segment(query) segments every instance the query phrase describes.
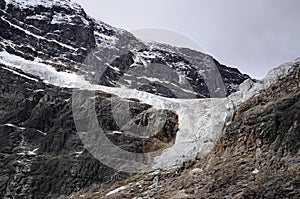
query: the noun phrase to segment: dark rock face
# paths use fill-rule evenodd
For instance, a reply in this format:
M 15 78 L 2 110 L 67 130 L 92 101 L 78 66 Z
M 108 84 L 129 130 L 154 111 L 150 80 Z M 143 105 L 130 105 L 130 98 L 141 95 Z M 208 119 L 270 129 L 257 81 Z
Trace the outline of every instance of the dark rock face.
M 250 77 L 249 76 L 245 74 L 241 74 L 241 72 L 236 68 L 231 68 L 219 63 L 218 61 L 214 59 L 214 62 L 219 70 L 221 76 L 225 85 L 227 90 L 227 94 L 229 95 L 234 92 L 237 91 L 238 85 L 239 85 L 245 81 L 246 79 L 250 79 Z
M 8 3 L 4 0 L 0 0 L 0 25 L 1 29 L 0 38 L 3 42 L 1 45 L 1 49 L 25 58 L 31 60 L 38 57 L 54 66 L 59 70 L 66 70 L 77 71 L 73 64 L 80 64 L 84 59 L 90 50 L 96 47 L 96 42 L 101 44 L 102 40 L 95 36 L 95 31 L 108 36 L 115 34 L 113 30 L 102 24 L 97 22 L 86 15 L 85 11 L 77 4 L 73 3 L 68 0 L 58 1 L 46 1 L 38 2 L 32 5 L 27 5 L 27 2 L 15 1 Z M 53 61 L 57 63 L 52 64 Z
M 200 157 L 196 160 L 192 160 L 183 164 L 180 168 L 173 169 L 156 173 L 149 173 L 137 178 L 133 178 L 115 186 L 113 189 L 125 184 L 129 187 L 115 194 L 105 196 L 108 191 L 104 189 L 97 189 L 97 193 L 92 191 L 84 193 L 85 197 L 100 198 L 131 198 L 135 197 L 158 198 L 167 198 L 171 197 L 180 198 L 300 198 L 300 153 L 300 68 L 299 66 L 285 78 L 279 82 L 272 85 L 267 89 L 243 103 L 236 113 L 231 123 L 225 127 L 221 136 L 217 142 L 213 150 L 205 157 Z
M 61 70 L 74 70 L 74 67 L 62 68 L 67 66 L 71 63 L 81 63 L 88 51 L 96 46 L 96 43 L 94 33 L 94 21 L 86 16 L 86 14 L 83 9 L 76 5 L 68 4 L 54 4 L 50 6 L 42 4 L 38 6 L 28 6 L 28 7 L 16 4 L 5 4 L 4 0 L 1 0 L 1 5 L 4 5 L 0 12 L 1 17 L 0 22 L 1 31 L 0 35 L 0 39 L 4 41 L 2 48 L 7 50 L 8 52 L 31 60 L 37 57 L 47 60 L 58 61 L 62 62 L 61 64 L 57 63 L 57 68 Z M 10 41 L 14 45 L 9 45 Z
M 110 179 L 127 178 L 130 174 L 119 172 L 103 164 L 92 156 L 84 147 L 77 133 L 72 112 L 72 90 L 46 85 L 39 80 L 35 81 L 15 74 L 1 64 L 0 69 L 0 93 L 0 132 L 1 136 L 0 145 L 0 198 L 57 198 L 62 197 L 92 185 L 104 183 L 107 187 L 114 182 Z M 136 153 L 154 151 L 172 144 L 178 129 L 178 116 L 167 110 L 156 110 L 145 104 L 119 98 L 106 93 L 97 92 L 95 100 L 97 116 L 100 126 L 112 143 L 126 150 Z M 159 117 L 163 112 L 167 117 L 162 129 L 156 136 L 147 138 L 140 138 L 132 135 L 130 123 L 156 128 L 148 124 L 153 114 Z M 121 103 L 129 103 L 131 119 L 126 130 L 121 130 L 114 119 L 110 97 L 114 97 L 114 102 Z M 118 135 L 113 131 L 121 131 Z M 21 71 L 17 71 L 21 74 L 26 75 Z M 32 76 L 29 78 L 37 78 Z
M 251 77 L 247 75 L 241 74 L 238 69 L 232 68 L 222 65 L 210 56 L 198 52 L 199 57 L 203 56 L 210 60 L 210 63 L 204 63 L 198 60 L 191 60 L 190 56 L 191 52 L 186 52 L 188 54 L 174 53 L 158 48 L 147 49 L 141 49 L 135 52 L 131 52 L 124 54 L 113 60 L 109 67 L 106 67 L 98 83 L 102 85 L 111 86 L 124 86 L 129 88 L 133 88 L 166 97 L 177 98 L 203 98 L 216 97 L 213 92 L 216 90 L 222 90 L 223 88 L 224 97 L 236 91 L 238 86 L 247 79 Z M 210 76 L 210 74 L 205 72 L 213 69 L 217 70 L 214 73 L 219 73 L 219 77 Z M 215 78 L 219 78 L 222 82 L 216 85 L 211 85 Z M 214 88 L 209 89 L 209 85 Z

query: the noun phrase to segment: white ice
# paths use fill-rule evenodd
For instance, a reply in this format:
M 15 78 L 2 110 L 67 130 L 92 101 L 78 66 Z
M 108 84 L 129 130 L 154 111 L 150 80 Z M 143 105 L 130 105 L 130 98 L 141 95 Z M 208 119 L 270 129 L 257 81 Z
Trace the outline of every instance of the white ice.
M 56 71 L 55 68 L 50 65 L 44 64 L 45 63 L 40 63 L 38 59 L 34 60 L 35 61 L 30 61 L 20 57 L 9 53 L 5 51 L 1 51 L 0 54 L 0 62 L 10 68 L 11 71 L 14 68 L 20 69 L 26 73 L 31 74 L 38 77 L 43 80 L 46 83 L 52 84 L 57 86 L 74 88 L 75 87 L 81 87 L 84 85 L 89 85 L 89 82 L 88 82 L 82 77 L 75 74 L 76 73 L 60 72 Z M 33 78 L 32 80 L 37 80 Z M 17 74 L 17 72 L 13 73 Z M 19 75 L 23 76 L 22 74 Z

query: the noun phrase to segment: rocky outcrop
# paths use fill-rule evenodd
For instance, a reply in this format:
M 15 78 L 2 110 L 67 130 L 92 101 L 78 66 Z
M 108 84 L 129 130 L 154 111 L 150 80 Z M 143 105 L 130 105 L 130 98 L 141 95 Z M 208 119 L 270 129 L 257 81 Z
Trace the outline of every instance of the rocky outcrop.
M 241 74 L 238 69 L 232 68 L 222 65 L 210 56 L 196 51 L 187 51 L 183 53 L 179 51 L 175 53 L 163 48 L 165 46 L 161 45 L 151 48 L 147 48 L 134 51 L 121 55 L 109 65 L 113 67 L 106 67 L 98 83 L 102 85 L 111 86 L 124 86 L 128 88 L 133 88 L 166 97 L 177 98 L 199 98 L 220 97 L 224 97 L 236 91 L 238 86 L 246 80 L 250 78 L 248 75 Z M 214 82 L 216 78 L 222 81 L 216 84 Z M 196 53 L 196 58 L 192 57 L 192 53 Z M 94 65 L 102 65 L 98 62 L 95 62 Z M 219 91 L 220 94 L 215 94 Z
M 0 198 L 59 198 L 93 185 L 105 183 L 105 187 L 114 182 L 110 179 L 124 179 L 131 175 L 114 170 L 103 164 L 92 156 L 86 149 L 77 133 L 72 112 L 72 90 L 43 84 L 37 77 L 25 75 L 22 71 L 13 71 L 0 64 L 0 113 L 0 133 L 1 137 L 0 146 Z M 172 144 L 178 129 L 178 116 L 168 110 L 154 110 L 151 106 L 127 99 L 122 99 L 107 93 L 97 92 L 95 96 L 95 104 L 99 125 L 111 142 L 125 150 L 136 153 L 156 151 Z M 160 121 L 161 114 L 165 117 L 162 124 L 163 128 L 153 137 L 141 137 L 135 136 L 130 124 L 135 124 L 152 128 L 156 128 L 149 122 L 154 115 Z M 117 124 L 113 114 L 124 111 L 117 109 L 112 112 L 112 96 L 114 103 L 128 104 L 130 116 L 126 130 L 122 130 Z
M 100 188 L 90 189 L 94 191 L 80 193 L 86 198 L 139 198 L 250 198 L 300 198 L 300 177 L 299 173 L 300 169 L 300 138 L 299 140 L 300 132 L 300 71 L 299 66 L 285 78 L 278 82 L 241 104 L 230 124 L 225 127 L 214 148 L 207 156 L 186 162 L 180 167 L 164 171 L 159 171 L 153 172 L 137 177 L 126 180 L 114 186 L 111 192 Z

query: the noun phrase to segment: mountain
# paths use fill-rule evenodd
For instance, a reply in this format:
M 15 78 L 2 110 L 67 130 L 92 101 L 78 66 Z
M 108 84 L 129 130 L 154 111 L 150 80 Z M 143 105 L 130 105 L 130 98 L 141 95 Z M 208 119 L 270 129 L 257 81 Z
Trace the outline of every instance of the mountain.
M 112 27 L 100 21 L 87 16 L 83 9 L 77 4 L 67 0 L 59 1 L 50 1 L 44 0 L 40 1 L 0 0 L 1 11 L 0 26 L 2 30 L 0 34 L 1 41 L 0 48 L 13 55 L 19 56 L 27 60 L 36 60 L 53 67 L 58 71 L 75 72 L 85 77 L 91 82 L 107 86 L 133 88 L 163 96 L 175 98 L 200 98 L 224 96 L 236 91 L 238 85 L 250 77 L 240 73 L 237 69 L 224 66 L 209 55 L 188 49 L 159 44 L 146 44 L 137 39 L 130 33 L 124 30 Z M 47 80 L 46 74 L 42 75 L 35 70 L 35 75 Z M 162 72 L 163 76 L 157 76 Z
M 255 80 L 233 68 L 221 64 L 211 56 L 194 50 L 156 43 L 144 43 L 128 32 L 89 17 L 79 5 L 67 0 L 0 0 L 0 134 L 0 198 L 9 198 L 177 198 L 252 197 L 256 198 L 299 197 L 299 191 L 299 67 L 299 59 L 284 64 L 274 69 L 263 80 Z

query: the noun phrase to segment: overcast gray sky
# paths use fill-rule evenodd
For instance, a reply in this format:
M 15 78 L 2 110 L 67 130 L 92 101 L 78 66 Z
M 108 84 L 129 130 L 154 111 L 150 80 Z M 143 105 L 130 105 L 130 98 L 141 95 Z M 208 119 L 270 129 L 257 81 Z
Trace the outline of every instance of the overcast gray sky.
M 111 25 L 125 29 L 129 31 L 145 28 L 158 28 L 176 31 L 194 40 L 207 52 L 226 65 L 236 67 L 255 78 L 261 78 L 265 76 L 269 70 L 287 61 L 300 57 L 300 0 L 187 0 L 90 0 L 73 0 L 82 5 L 90 16 L 97 18 Z

